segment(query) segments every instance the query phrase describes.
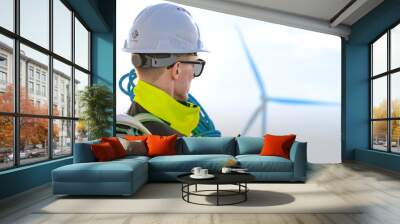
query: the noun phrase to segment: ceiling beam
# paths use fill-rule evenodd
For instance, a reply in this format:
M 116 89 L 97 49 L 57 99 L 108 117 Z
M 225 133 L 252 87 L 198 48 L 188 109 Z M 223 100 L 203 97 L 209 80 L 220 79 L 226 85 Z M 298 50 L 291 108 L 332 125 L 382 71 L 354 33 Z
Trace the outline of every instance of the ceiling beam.
M 350 4 L 346 5 L 343 9 L 339 11 L 339 13 L 334 16 L 330 21 L 330 25 L 331 27 L 335 27 L 337 26 L 348 18 L 356 11 L 362 7 L 362 6 L 368 2 L 368 0 L 356 0 L 354 1 L 350 1 Z
M 169 1 L 181 4 L 224 13 L 245 17 L 259 20 L 267 22 L 299 28 L 334 35 L 347 38 L 350 34 L 350 27 L 345 25 L 338 25 L 332 28 L 329 21 L 313 18 L 295 14 L 272 9 L 258 7 L 242 3 L 233 2 L 225 0 L 217 0 L 219 1 L 211 0 L 169 0 Z

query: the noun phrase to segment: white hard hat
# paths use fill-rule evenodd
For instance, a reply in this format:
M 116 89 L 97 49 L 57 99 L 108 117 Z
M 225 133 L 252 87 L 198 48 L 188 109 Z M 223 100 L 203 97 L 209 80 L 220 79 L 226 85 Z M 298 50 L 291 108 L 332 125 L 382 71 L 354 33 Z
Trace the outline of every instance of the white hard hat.
M 123 51 L 131 53 L 182 53 L 209 52 L 204 47 L 203 42 L 201 41 L 199 28 L 189 12 L 183 8 L 169 3 L 163 3 L 147 7 L 141 11 L 134 21 L 129 33 L 129 37 L 125 41 Z

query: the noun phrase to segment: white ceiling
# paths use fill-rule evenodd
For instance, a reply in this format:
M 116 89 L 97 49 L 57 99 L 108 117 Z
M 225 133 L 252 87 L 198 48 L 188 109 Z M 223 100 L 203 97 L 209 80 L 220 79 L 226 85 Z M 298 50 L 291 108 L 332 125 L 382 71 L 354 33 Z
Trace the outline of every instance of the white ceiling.
M 347 38 L 350 34 L 351 30 L 351 26 L 363 16 L 384 1 L 382 0 L 169 0 L 177 3 L 229 14 L 241 16 L 278 24 L 310 30 L 339 36 Z

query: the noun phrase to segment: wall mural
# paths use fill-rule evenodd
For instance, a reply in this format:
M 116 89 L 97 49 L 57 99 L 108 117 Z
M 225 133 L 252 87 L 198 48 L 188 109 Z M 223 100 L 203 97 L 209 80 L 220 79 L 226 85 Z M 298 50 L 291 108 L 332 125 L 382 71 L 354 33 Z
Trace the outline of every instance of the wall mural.
M 167 124 L 183 136 L 262 136 L 266 133 L 281 135 L 293 133 L 297 135 L 297 140 L 309 142 L 309 161 L 314 162 L 340 162 L 340 90 L 340 49 L 340 38 L 328 35 L 263 22 L 190 7 L 181 6 L 190 12 L 197 24 L 206 47 L 210 52 L 197 54 L 194 61 L 201 59 L 206 63 L 200 77 L 193 78 L 189 84 L 190 90 L 186 100 L 188 107 L 198 107 L 199 117 L 195 127 L 190 130 L 176 122 L 162 111 L 160 116 L 139 116 L 139 119 L 132 119 L 132 108 L 136 97 L 145 100 L 146 93 L 156 94 L 151 97 L 145 111 L 156 110 L 164 101 L 164 92 L 158 92 L 148 83 L 139 81 L 139 76 L 132 63 L 131 54 L 120 51 L 117 52 L 117 115 L 117 133 L 142 134 L 148 132 L 141 121 L 159 121 Z M 139 12 L 148 6 L 163 1 L 143 1 L 134 3 L 130 1 L 117 1 L 117 50 L 124 48 L 126 36 L 131 37 L 129 29 Z M 181 104 L 182 100 L 175 98 Z M 190 122 L 190 115 L 186 114 Z

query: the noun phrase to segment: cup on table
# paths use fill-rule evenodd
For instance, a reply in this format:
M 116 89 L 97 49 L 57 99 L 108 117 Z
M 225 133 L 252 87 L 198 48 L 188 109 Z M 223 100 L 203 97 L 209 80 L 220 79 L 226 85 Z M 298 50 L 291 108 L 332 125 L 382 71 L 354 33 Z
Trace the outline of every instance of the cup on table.
M 198 176 L 202 174 L 200 173 L 202 169 L 202 167 L 194 167 L 195 168 L 192 168 L 191 172 L 195 175 L 197 175 Z
M 233 170 L 231 168 L 227 167 L 222 167 L 222 168 L 221 172 L 224 173 L 229 173 Z
M 208 169 L 201 169 L 200 172 L 200 176 L 207 176 L 208 174 Z

